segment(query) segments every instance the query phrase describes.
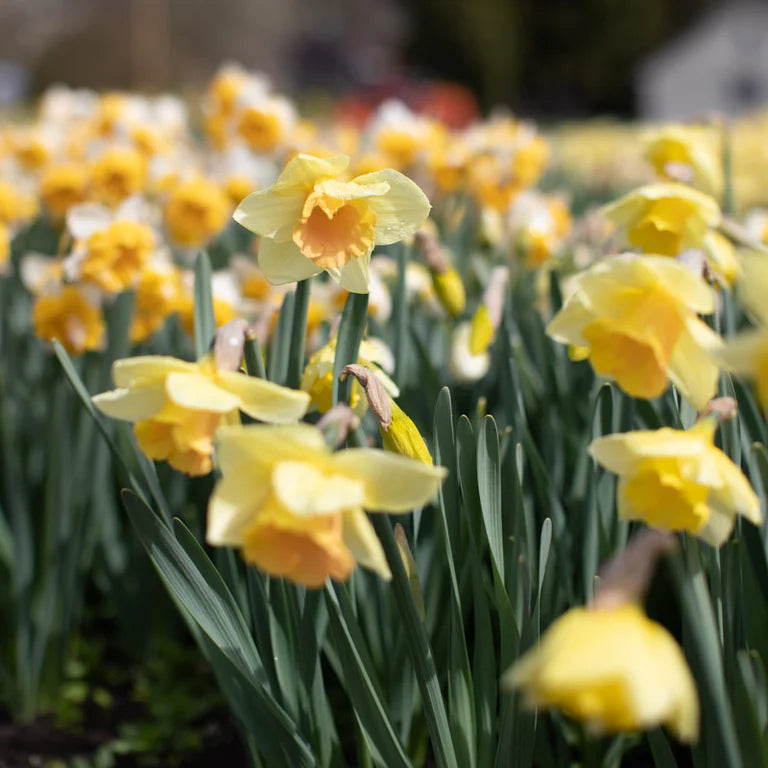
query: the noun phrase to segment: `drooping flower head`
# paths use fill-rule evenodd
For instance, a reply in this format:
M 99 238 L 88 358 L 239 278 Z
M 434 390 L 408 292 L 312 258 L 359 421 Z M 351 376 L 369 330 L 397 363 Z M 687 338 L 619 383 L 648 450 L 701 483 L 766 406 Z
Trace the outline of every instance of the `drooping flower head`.
M 115 361 L 112 377 L 118 389 L 93 396 L 93 402 L 103 413 L 114 418 L 135 422 L 134 433 L 140 448 L 149 458 L 168 461 L 175 469 L 190 475 L 208 474 L 212 467 L 213 435 L 223 419 L 229 415 L 235 416 L 239 410 L 256 419 L 276 423 L 296 421 L 305 414 L 309 400 L 308 395 L 236 371 L 219 370 L 210 355 L 193 364 L 168 356 L 143 356 Z
M 589 451 L 596 461 L 619 476 L 618 493 L 619 516 L 625 520 L 641 520 L 654 527 L 675 531 L 687 531 L 716 546 L 720 546 L 730 535 L 737 513 L 758 525 L 762 517 L 758 498 L 740 469 L 719 449 L 713 445 L 715 422 L 710 419 L 703 419 L 688 430 L 665 428 L 653 431 L 638 431 L 604 436 L 592 442 Z
M 388 579 L 390 575 L 384 553 L 365 511 L 407 512 L 429 501 L 445 478 L 445 469 L 374 449 L 357 448 L 331 453 L 320 430 L 308 424 L 288 426 L 223 427 L 217 435 L 218 455 L 223 477 L 213 492 L 208 509 L 207 541 L 210 545 L 239 547 L 245 560 L 276 576 L 282 576 L 310 587 L 319 587 L 326 579 L 345 580 L 358 563 Z
M 711 314 L 715 306 L 714 292 L 703 280 L 682 264 L 661 256 L 626 256 L 603 259 L 574 279 L 574 293 L 549 324 L 546 332 L 555 340 L 581 348 L 582 358 L 587 356 L 596 373 L 614 379 L 621 388 L 633 397 L 652 398 L 663 394 L 670 379 L 695 408 L 700 409 L 715 395 L 718 367 L 711 353 L 721 345 L 721 339 L 699 319 L 696 313 Z
M 573 608 L 554 622 L 542 637 L 540 644 L 521 657 L 505 677 L 505 684 L 521 689 L 529 706 L 555 708 L 584 723 L 595 733 L 636 731 L 665 724 L 682 742 L 696 741 L 699 725 L 699 708 L 695 685 L 681 649 L 666 629 L 648 618 L 638 605 L 628 603 L 617 607 L 603 609 Z
M 359 176 L 349 181 L 339 180 L 349 164 L 349 157 L 342 155 L 327 159 L 300 154 L 289 162 L 272 187 L 250 194 L 234 213 L 234 219 L 248 229 L 262 236 L 258 254 L 259 265 L 270 283 L 281 284 L 309 278 L 325 270 L 343 287 L 352 292 L 365 293 L 369 291 L 369 264 L 373 246 L 395 243 L 414 233 L 427 217 L 430 208 L 428 200 L 415 183 L 395 170 L 384 170 Z

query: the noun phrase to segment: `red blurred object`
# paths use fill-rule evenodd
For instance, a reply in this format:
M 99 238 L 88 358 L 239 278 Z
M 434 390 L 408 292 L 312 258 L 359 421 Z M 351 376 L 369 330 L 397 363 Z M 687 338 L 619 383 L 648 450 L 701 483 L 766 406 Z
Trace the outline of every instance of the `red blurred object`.
M 335 116 L 338 121 L 362 127 L 380 104 L 388 99 L 397 99 L 404 102 L 415 113 L 427 116 L 440 121 L 454 129 L 461 129 L 479 118 L 480 113 L 476 99 L 469 89 L 459 84 L 445 81 L 424 81 L 420 82 L 399 79 L 382 83 L 373 88 L 351 94 L 339 102 L 335 110 Z

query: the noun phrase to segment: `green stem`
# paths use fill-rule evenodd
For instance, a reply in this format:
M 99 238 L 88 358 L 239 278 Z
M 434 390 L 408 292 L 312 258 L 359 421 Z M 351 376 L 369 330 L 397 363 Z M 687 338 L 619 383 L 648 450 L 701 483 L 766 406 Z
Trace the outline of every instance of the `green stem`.
M 437 765 L 446 768 L 459 768 L 432 652 L 425 627 L 421 620 L 389 519 L 384 515 L 373 515 L 372 519 L 376 532 L 380 539 L 392 574 L 392 586 L 396 606 L 404 627 L 407 646 L 418 682 Z
M 398 250 L 398 271 L 395 292 L 395 336 L 394 355 L 395 359 L 394 380 L 402 388 L 405 365 L 407 339 L 407 306 L 406 273 L 408 258 L 407 246 L 403 243 Z
M 340 382 L 339 377 L 342 370 L 346 365 L 357 362 L 359 354 L 359 348 L 364 332 L 367 319 L 368 294 L 349 293 L 343 310 L 338 332 L 333 371 L 333 403 L 348 402 L 349 398 L 351 385 L 351 381 Z
M 263 357 L 258 339 L 254 338 L 246 338 L 244 345 L 244 357 L 246 368 L 248 375 L 264 379 L 267 378 Z
M 292 388 L 299 388 L 303 369 L 306 338 L 306 332 L 307 320 L 311 289 L 311 279 L 304 279 L 297 284 L 294 300 L 293 318 L 286 385 Z

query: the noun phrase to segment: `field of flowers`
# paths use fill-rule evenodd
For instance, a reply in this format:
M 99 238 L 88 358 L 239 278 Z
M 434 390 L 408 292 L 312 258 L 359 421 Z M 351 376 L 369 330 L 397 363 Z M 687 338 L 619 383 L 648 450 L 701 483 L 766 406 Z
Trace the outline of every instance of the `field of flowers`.
M 33 115 L 14 111 L 0 131 L 0 765 L 69 768 L 227 764 L 271 768 L 373 766 L 391 768 L 768 766 L 768 430 L 768 202 L 765 116 L 665 126 L 590 123 L 542 128 L 502 113 L 459 127 L 388 100 L 364 117 L 308 116 L 258 74 L 230 65 L 217 72 L 199 105 L 171 97 L 51 88 Z

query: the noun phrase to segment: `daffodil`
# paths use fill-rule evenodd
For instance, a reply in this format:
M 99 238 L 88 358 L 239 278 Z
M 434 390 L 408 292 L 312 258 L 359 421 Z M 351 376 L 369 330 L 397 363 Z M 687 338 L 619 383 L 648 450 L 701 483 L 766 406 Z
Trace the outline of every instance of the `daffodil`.
M 558 708 L 567 715 L 585 723 L 589 729 L 599 734 L 642 730 L 665 725 L 683 742 L 697 741 L 699 726 L 699 704 L 694 681 L 682 651 L 672 636 L 664 627 L 649 619 L 638 605 L 630 603 L 613 608 L 599 609 L 573 608 L 554 622 L 542 637 L 539 645 L 522 656 L 505 676 L 504 684 L 521 690 L 529 707 Z
M 103 413 L 114 418 L 134 422 L 134 431 L 139 447 L 149 458 L 168 461 L 174 468 L 191 475 L 207 474 L 212 468 L 213 435 L 222 421 L 237 421 L 237 412 L 241 411 L 253 418 L 272 423 L 293 422 L 305 414 L 309 400 L 308 395 L 235 371 L 219 370 L 210 355 L 193 364 L 168 356 L 144 356 L 115 361 L 113 368 L 113 378 L 117 389 L 94 396 L 92 401 Z
M 430 208 L 428 200 L 415 183 L 395 170 L 385 170 L 359 176 L 349 181 L 339 180 L 349 164 L 349 157 L 342 155 L 327 159 L 300 154 L 289 162 L 272 187 L 250 194 L 234 213 L 234 219 L 248 229 L 262 236 L 258 254 L 259 265 L 270 283 L 281 284 L 309 278 L 325 270 L 344 288 L 354 293 L 367 293 L 369 289 L 369 262 L 374 246 L 395 243 L 414 233 L 427 217 Z
M 718 137 L 711 127 L 698 126 L 670 125 L 653 131 L 646 136 L 646 157 L 660 178 L 690 184 L 709 194 L 719 194 L 722 184 L 721 163 Z
M 618 495 L 619 516 L 625 520 L 641 520 L 654 527 L 676 531 L 688 531 L 715 546 L 720 546 L 731 533 L 736 515 L 740 514 L 753 523 L 759 524 L 762 517 L 758 498 L 740 469 L 713 443 L 715 422 L 707 417 L 688 430 L 677 430 L 666 427 L 655 431 L 637 431 L 606 436 L 593 441 L 589 450 L 596 461 L 619 476 Z
M 712 271 L 721 276 L 725 282 L 730 283 L 736 275 L 737 264 L 733 245 L 715 230 L 722 220 L 720 208 L 713 198 L 684 184 L 669 182 L 659 182 L 636 189 L 602 209 L 603 214 L 618 230 L 625 244 L 630 248 L 649 254 L 676 256 L 688 249 L 701 249 L 706 254 Z
M 626 256 L 605 258 L 573 280 L 574 293 L 549 324 L 546 332 L 555 340 L 580 348 L 583 356 L 587 355 L 595 372 L 612 379 L 626 392 L 634 397 L 651 398 L 661 395 L 667 387 L 669 378 L 695 408 L 700 409 L 715 395 L 719 367 L 712 354 L 721 346 L 720 337 L 698 318 L 696 313 L 711 314 L 716 306 L 714 292 L 703 280 L 682 264 L 661 256 Z
M 390 573 L 385 556 L 365 511 L 404 513 L 429 501 L 445 478 L 445 469 L 374 449 L 357 448 L 331 453 L 319 428 L 300 424 L 291 426 L 269 426 L 223 427 L 217 436 L 218 456 L 223 477 L 212 493 L 208 511 L 207 540 L 210 545 L 238 547 L 244 559 L 272 575 L 285 577 L 310 587 L 320 587 L 326 579 L 345 580 L 358 563 L 389 579 Z
M 165 222 L 171 240 L 182 246 L 193 247 L 201 246 L 225 227 L 230 206 L 227 197 L 217 185 L 202 176 L 180 182 L 172 188 L 165 206 Z
M 113 206 L 117 205 L 125 199 L 143 191 L 147 177 L 147 164 L 143 155 L 136 149 L 118 146 L 108 149 L 91 164 L 91 185 L 92 193 L 95 199 L 107 205 Z
M 57 339 L 70 354 L 81 354 L 86 351 L 98 349 L 103 346 L 105 331 L 103 315 L 98 296 L 86 286 L 68 285 L 59 284 L 58 287 L 46 291 L 36 298 L 32 312 L 32 321 L 36 336 L 48 340 Z

